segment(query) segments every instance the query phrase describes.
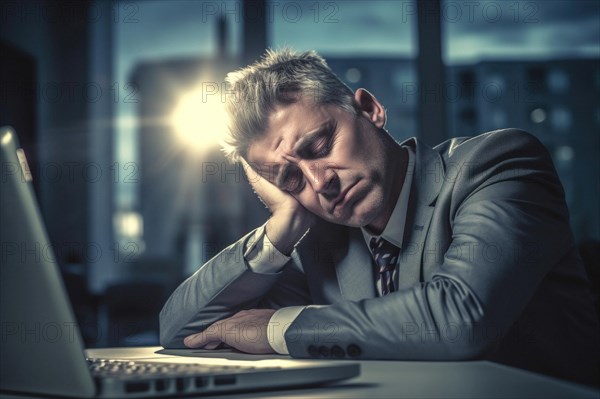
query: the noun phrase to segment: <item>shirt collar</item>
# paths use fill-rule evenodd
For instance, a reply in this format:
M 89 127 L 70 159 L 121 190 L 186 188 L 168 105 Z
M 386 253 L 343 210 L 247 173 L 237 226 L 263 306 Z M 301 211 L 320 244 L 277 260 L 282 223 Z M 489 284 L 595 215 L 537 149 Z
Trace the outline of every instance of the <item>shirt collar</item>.
M 406 147 L 408 154 L 408 163 L 405 180 L 392 214 L 381 235 L 385 239 L 399 248 L 401 248 L 403 239 L 408 207 L 409 196 L 411 188 L 415 165 L 415 155 L 412 149 L 408 145 Z M 361 230 L 368 247 L 372 237 L 380 237 L 378 236 L 369 234 L 366 229 L 361 228 Z

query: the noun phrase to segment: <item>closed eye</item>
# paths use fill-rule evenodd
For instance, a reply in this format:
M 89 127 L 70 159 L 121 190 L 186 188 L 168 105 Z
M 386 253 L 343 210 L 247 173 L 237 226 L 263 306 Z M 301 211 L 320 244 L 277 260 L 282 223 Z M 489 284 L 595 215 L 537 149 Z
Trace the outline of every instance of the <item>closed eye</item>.
M 315 159 L 323 157 L 328 155 L 331 150 L 334 140 L 335 130 L 335 126 L 332 127 L 321 133 L 310 141 L 305 147 L 301 149 L 298 153 L 302 158 L 309 159 Z
M 302 182 L 294 189 L 287 192 L 291 194 L 293 195 L 296 195 L 303 191 L 304 187 L 305 189 L 306 184 L 304 179 L 302 179 Z
M 319 138 L 311 147 L 310 152 L 314 158 L 319 158 L 324 156 L 327 155 L 330 149 L 330 137 L 326 136 Z
M 303 190 L 305 186 L 305 181 L 304 176 L 301 170 L 296 166 L 291 165 L 286 167 L 283 173 L 281 180 L 280 188 L 292 194 L 297 194 Z

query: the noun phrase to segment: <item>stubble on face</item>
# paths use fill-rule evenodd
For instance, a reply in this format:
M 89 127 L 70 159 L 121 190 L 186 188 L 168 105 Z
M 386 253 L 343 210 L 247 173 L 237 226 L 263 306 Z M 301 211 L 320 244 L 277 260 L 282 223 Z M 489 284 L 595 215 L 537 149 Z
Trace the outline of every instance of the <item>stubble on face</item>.
M 363 115 L 353 115 L 335 106 L 316 105 L 302 102 L 277 107 L 269 119 L 269 126 L 264 136 L 251 145 L 248 154 L 252 154 L 249 160 L 261 165 L 301 161 L 297 155 L 289 151 L 297 140 L 316 126 L 333 122 L 337 127 L 335 141 L 329 154 L 321 159 L 309 160 L 316 165 L 328 165 L 331 169 L 324 172 L 324 178 L 334 173 L 339 182 L 340 193 L 346 190 L 349 197 L 342 206 L 334 208 L 331 212 L 332 198 L 317 192 L 310 181 L 315 176 L 306 176 L 306 187 L 300 192 L 293 195 L 306 209 L 323 219 L 330 222 L 355 227 L 364 227 L 368 225 L 375 229 L 389 219 L 397 198 L 394 187 L 397 166 L 396 153 L 399 146 L 383 131 L 375 126 Z

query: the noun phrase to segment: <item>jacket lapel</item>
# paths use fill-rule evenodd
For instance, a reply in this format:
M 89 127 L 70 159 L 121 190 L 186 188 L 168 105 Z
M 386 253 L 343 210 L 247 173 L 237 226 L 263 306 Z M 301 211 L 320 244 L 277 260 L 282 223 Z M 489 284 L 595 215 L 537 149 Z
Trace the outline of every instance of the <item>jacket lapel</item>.
M 302 260 L 311 295 L 316 304 L 335 303 L 344 300 L 356 301 L 376 297 L 371 255 L 365 243 L 360 229 L 330 224 L 325 222 L 311 228 L 313 234 L 309 234 L 307 242 L 303 241 L 297 248 L 299 254 L 291 256 L 299 256 Z
M 340 289 L 343 299 L 352 301 L 356 301 L 368 298 L 372 298 L 376 296 L 373 272 L 372 258 L 364 240 L 361 230 L 357 228 L 349 228 L 348 241 L 348 247 L 346 255 L 336 262 L 336 272 Z
M 413 138 L 402 143 L 401 145 L 410 146 L 416 154 L 414 172 L 410 196 L 402 248 L 400 254 L 400 259 L 397 286 L 399 290 L 409 288 L 422 281 L 422 261 L 426 238 L 435 206 L 435 202 L 439 193 L 444 180 L 444 166 L 440 156 L 434 149 Z M 433 249 L 427 248 L 428 252 Z

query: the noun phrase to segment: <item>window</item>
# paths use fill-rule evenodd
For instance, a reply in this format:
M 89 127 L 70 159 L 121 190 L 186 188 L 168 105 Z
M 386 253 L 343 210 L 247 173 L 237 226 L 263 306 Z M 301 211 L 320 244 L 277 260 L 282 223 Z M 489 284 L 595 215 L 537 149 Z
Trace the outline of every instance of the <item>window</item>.
M 541 67 L 531 67 L 526 70 L 526 74 L 525 79 L 526 83 L 530 89 L 530 93 L 534 95 L 539 95 L 547 93 L 547 72 L 545 68 Z
M 366 88 L 374 94 L 387 110 L 388 117 L 386 128 L 398 141 L 416 135 L 416 103 L 418 99 L 419 87 L 416 81 L 413 60 L 416 55 L 416 6 L 414 1 L 317 1 L 302 2 L 285 0 L 272 3 L 270 9 L 269 27 L 272 47 L 290 46 L 298 50 L 315 50 L 325 57 L 332 70 L 353 90 L 361 87 Z
M 554 68 L 556 69 L 552 69 L 548 75 L 548 80 L 547 84 L 550 90 L 554 93 L 559 94 L 563 94 L 568 92 L 570 85 L 570 81 L 569 77 L 563 69 L 558 69 Z
M 449 104 L 449 124 L 454 135 L 464 135 L 469 123 L 476 123 L 478 129 L 513 127 L 526 129 L 541 139 L 554 155 L 570 208 L 572 225 L 576 238 L 600 238 L 600 226 L 589 222 L 589 215 L 597 215 L 598 198 L 583 191 L 590 181 L 598 181 L 598 169 L 588 165 L 597 165 L 597 137 L 600 124 L 600 71 L 597 64 L 600 51 L 600 2 L 587 0 L 569 1 L 507 1 L 483 0 L 468 2 L 445 0 L 440 4 L 443 36 L 443 57 L 453 80 L 447 84 L 472 85 L 479 89 L 475 96 L 458 104 Z M 481 93 L 481 89 L 490 89 L 490 83 L 502 90 L 497 102 L 489 100 L 498 90 Z
M 568 108 L 559 106 L 554 108 L 551 113 L 551 123 L 555 131 L 561 133 L 568 133 L 572 125 L 572 113 Z

